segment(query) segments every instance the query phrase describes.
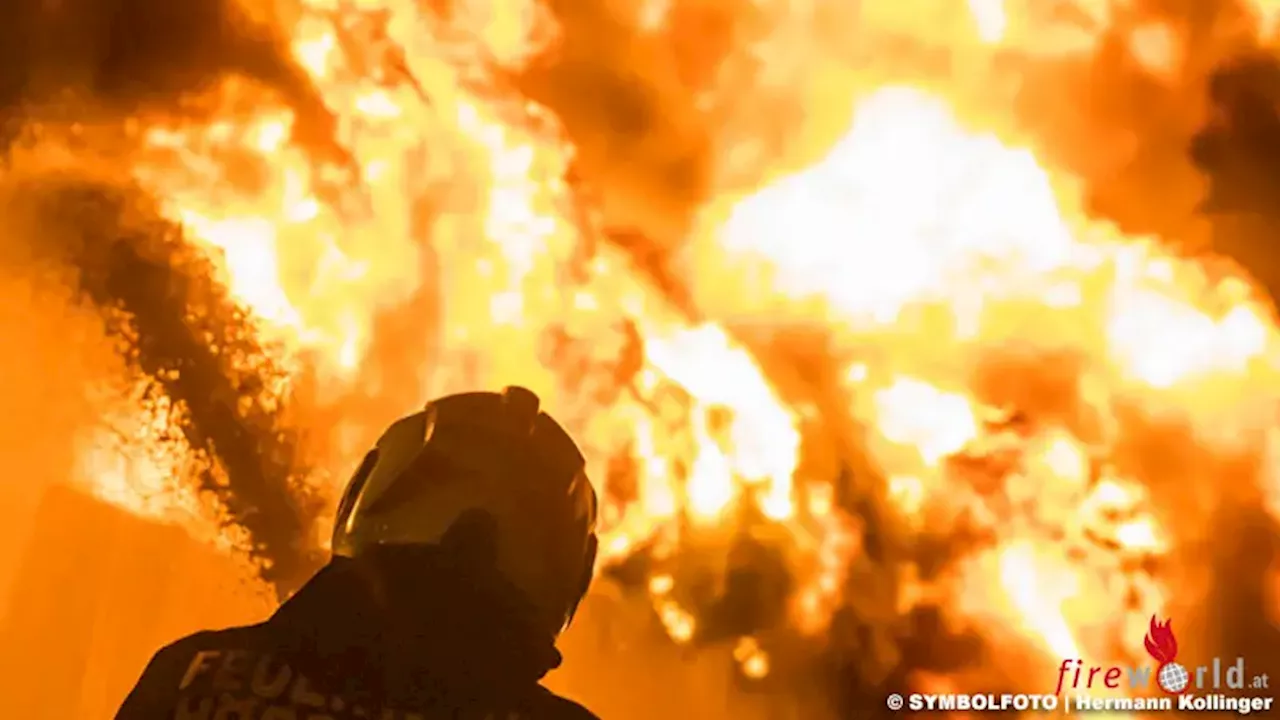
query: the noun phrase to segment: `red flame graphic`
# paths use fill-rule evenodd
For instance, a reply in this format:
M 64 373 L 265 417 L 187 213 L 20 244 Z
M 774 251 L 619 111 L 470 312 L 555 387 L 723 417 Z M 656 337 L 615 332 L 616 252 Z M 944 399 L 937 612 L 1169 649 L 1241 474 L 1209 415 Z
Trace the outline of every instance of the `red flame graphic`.
M 1145 648 L 1154 659 L 1161 664 L 1174 662 L 1178 649 L 1176 638 L 1171 628 L 1171 619 L 1161 623 L 1157 620 L 1156 616 L 1152 616 L 1147 634 L 1144 639 Z

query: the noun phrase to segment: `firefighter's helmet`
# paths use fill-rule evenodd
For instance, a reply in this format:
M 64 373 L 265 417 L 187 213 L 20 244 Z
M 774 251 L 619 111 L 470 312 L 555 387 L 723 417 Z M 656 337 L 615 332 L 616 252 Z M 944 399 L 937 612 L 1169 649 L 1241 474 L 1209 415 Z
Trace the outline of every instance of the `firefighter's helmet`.
M 332 541 L 333 554 L 353 558 L 372 546 L 383 544 L 439 544 L 460 517 L 483 517 L 492 531 L 493 559 L 498 569 L 535 606 L 546 629 L 556 636 L 568 624 L 592 580 L 596 551 L 596 495 L 586 475 L 584 458 L 573 440 L 557 422 L 541 411 L 539 398 L 528 389 L 511 386 L 501 393 L 479 392 L 452 395 L 430 402 L 424 410 L 396 421 L 384 433 L 351 478 L 339 504 Z

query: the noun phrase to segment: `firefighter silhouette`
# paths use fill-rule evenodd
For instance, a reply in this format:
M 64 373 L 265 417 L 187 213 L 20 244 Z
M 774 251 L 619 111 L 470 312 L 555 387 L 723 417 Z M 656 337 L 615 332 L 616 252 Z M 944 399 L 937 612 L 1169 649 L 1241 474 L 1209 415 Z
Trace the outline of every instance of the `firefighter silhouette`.
M 339 503 L 332 543 L 333 559 L 267 620 L 259 625 L 193 634 L 158 651 L 117 714 L 117 720 L 379 720 L 595 718 L 588 710 L 541 687 L 540 679 L 561 662 L 555 640 L 571 620 L 592 579 L 596 550 L 596 495 L 584 471 L 584 459 L 571 437 L 541 409 L 536 394 L 513 386 L 500 393 L 469 393 L 444 397 L 390 426 L 354 473 Z

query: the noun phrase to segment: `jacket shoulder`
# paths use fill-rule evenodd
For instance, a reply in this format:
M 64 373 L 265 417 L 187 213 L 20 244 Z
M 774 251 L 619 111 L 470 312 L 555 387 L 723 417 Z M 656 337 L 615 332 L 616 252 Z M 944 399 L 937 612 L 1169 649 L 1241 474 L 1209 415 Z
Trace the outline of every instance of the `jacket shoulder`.
M 165 671 L 177 666 L 184 671 L 188 662 L 201 651 L 224 648 L 234 645 L 252 645 L 259 635 L 261 626 L 255 625 L 215 630 L 209 630 L 197 632 L 179 639 L 160 649 L 153 657 L 144 674 L 150 670 Z
M 248 626 L 221 630 L 201 631 L 182 638 L 163 647 L 153 655 L 134 687 L 124 701 L 116 716 L 116 720 L 145 720 L 162 716 L 160 711 L 167 711 L 172 705 L 194 659 L 198 658 L 203 651 L 224 645 L 229 642 L 258 635 L 254 630 L 259 626 Z
M 549 720 L 601 720 L 598 716 L 584 706 L 574 701 L 554 693 L 546 688 L 539 686 L 541 704 L 544 709 L 539 718 L 545 717 Z

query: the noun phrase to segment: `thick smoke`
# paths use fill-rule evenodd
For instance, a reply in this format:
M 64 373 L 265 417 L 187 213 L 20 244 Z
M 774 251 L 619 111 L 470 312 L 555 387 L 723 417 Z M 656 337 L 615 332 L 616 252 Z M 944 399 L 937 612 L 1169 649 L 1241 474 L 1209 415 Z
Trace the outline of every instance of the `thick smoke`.
M 17 0 L 0 9 L 0 108 L 5 112 L 10 137 L 31 122 L 45 121 L 60 113 L 69 121 L 119 120 L 140 115 L 199 116 L 221 109 L 201 101 L 202 94 L 229 77 L 249 78 L 276 92 L 298 115 L 297 139 L 317 150 L 332 149 L 332 119 L 305 74 L 289 57 L 285 38 L 274 30 L 269 18 L 250 17 L 234 0 L 199 0 L 172 4 L 159 0 L 70 0 L 58 3 Z
M 1274 175 L 1277 85 L 1277 61 L 1274 52 L 1258 39 L 1258 18 L 1241 2 L 1188 2 L 1184 0 L 1143 0 L 1115 22 L 1101 38 L 1096 54 L 1028 65 L 1020 106 L 1021 115 L 1041 141 L 1042 153 L 1086 180 L 1092 211 L 1132 235 L 1155 235 L 1192 252 L 1213 250 L 1231 257 L 1262 283 L 1273 297 L 1280 295 L 1280 269 L 1256 222 L 1241 222 L 1241 215 L 1269 215 L 1277 187 Z M 1142 29 L 1158 28 L 1167 34 L 1158 58 L 1144 59 Z
M 216 276 L 208 259 L 186 241 L 180 228 L 158 218 L 139 191 L 81 178 L 43 176 L 27 182 L 11 182 L 4 188 L 2 209 L 11 237 L 27 237 L 39 245 L 39 263 L 52 259 L 74 268 L 75 289 L 104 312 L 108 328 L 122 341 L 132 362 L 183 412 L 175 421 L 187 445 L 204 459 L 197 486 L 215 497 L 231 523 L 246 533 L 248 555 L 260 565 L 263 579 L 285 592 L 299 586 L 319 564 L 319 550 L 308 542 L 321 507 L 308 489 L 306 462 L 294 430 L 288 426 L 281 403 L 269 386 L 278 374 L 244 316 L 212 278 Z
M 175 226 L 161 220 L 143 191 L 133 186 L 75 178 L 62 173 L 30 176 L 24 163 L 10 163 L 5 198 L 7 222 L 39 230 L 10 236 L 26 238 L 32 246 L 25 254 L 41 264 L 53 259 L 73 269 L 78 291 L 101 310 L 139 369 L 184 410 L 180 430 L 189 445 L 211 462 L 198 483 L 218 499 L 230 523 L 244 531 L 250 555 L 261 564 L 263 578 L 285 594 L 299 586 L 322 559 L 313 544 L 319 507 L 303 483 L 309 469 L 280 401 L 267 391 L 276 371 L 254 337 L 251 324 L 213 279 L 212 267 Z M 299 120 L 297 140 L 318 153 L 332 149 L 331 120 L 303 72 L 289 61 L 281 40 L 266 25 L 253 22 L 232 3 L 212 0 L 176 4 L 146 0 L 120 0 L 112 2 L 6 3 L 0 22 L 0 103 L 6 143 L 38 145 L 46 134 L 70 135 L 70 146 L 90 144 L 74 132 L 75 124 L 111 125 L 139 116 L 194 119 L 215 109 L 202 104 L 203 93 L 229 77 L 247 78 L 273 90 L 296 110 Z

